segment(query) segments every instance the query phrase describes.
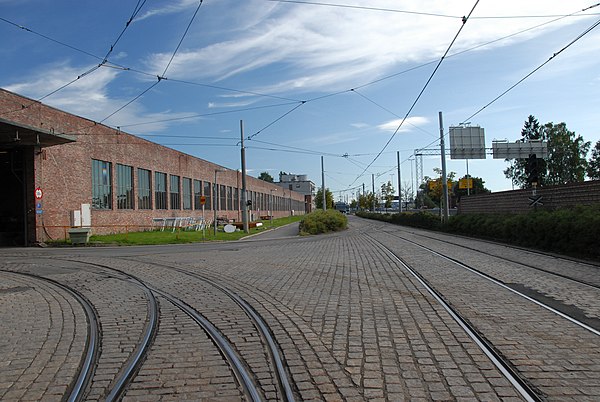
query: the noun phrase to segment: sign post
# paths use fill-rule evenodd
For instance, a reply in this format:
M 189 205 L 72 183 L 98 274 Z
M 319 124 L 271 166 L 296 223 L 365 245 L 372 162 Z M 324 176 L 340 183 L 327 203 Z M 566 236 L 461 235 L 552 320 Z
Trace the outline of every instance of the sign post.
M 205 219 L 204 212 L 205 210 L 206 196 L 201 195 L 203 196 L 200 196 L 200 203 L 202 206 L 202 226 L 203 242 L 205 239 Z

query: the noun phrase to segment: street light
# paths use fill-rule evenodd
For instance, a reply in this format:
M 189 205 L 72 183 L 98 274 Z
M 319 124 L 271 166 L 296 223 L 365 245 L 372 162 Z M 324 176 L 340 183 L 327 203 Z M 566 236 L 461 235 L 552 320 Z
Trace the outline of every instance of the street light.
M 271 229 L 273 226 L 272 222 L 273 218 L 273 192 L 278 190 L 276 189 L 270 189 L 270 214 L 269 212 L 270 219 L 270 223 Z
M 214 235 L 216 238 L 217 232 L 217 215 L 218 197 L 217 199 L 218 194 L 217 175 L 218 172 L 224 172 L 227 170 L 221 169 L 215 169 L 214 186 L 214 207 L 213 205 L 214 213 Z

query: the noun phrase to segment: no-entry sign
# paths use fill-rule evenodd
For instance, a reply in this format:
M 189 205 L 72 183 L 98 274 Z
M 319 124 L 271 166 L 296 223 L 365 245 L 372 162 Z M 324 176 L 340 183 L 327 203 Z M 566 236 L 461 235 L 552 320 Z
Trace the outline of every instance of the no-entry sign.
M 37 200 L 41 200 L 43 196 L 43 192 L 41 188 L 39 187 L 35 189 L 35 197 Z

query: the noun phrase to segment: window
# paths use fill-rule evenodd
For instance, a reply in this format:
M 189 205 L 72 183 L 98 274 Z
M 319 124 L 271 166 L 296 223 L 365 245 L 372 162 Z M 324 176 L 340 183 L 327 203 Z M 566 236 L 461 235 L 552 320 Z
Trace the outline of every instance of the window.
M 134 209 L 133 176 L 133 168 L 130 166 L 118 164 L 116 166 L 116 187 L 117 205 L 117 209 Z
M 211 208 L 212 210 L 213 199 L 212 195 L 211 186 L 212 186 L 210 182 L 204 181 L 203 186 L 203 194 L 206 198 L 205 208 L 210 210 Z
M 194 191 L 193 195 L 194 201 L 194 209 L 198 210 L 202 210 L 202 205 L 200 201 L 200 197 L 202 196 L 202 182 L 199 180 L 194 179 L 196 180 L 193 180 L 193 191 Z
M 234 208 L 235 210 L 239 210 L 240 203 L 239 196 L 239 190 L 238 188 L 234 188 L 234 202 L 233 200 Z
M 187 179 L 189 178 L 185 177 L 181 180 L 181 193 L 183 205 L 183 209 L 192 209 L 192 179 Z
M 226 197 L 226 186 L 224 185 L 219 185 L 219 210 L 224 210 L 227 208 Z
M 166 188 L 167 174 L 159 172 L 155 172 L 155 199 L 156 209 L 167 209 L 167 195 Z
M 111 168 L 111 163 L 109 162 L 92 159 L 92 207 L 96 209 L 112 209 L 112 191 Z
M 151 193 L 152 195 L 151 182 L 151 173 L 149 170 L 138 168 L 138 209 L 152 209 L 152 200 Z
M 229 210 L 233 210 L 233 199 L 232 188 L 231 186 L 227 186 L 227 195 L 226 193 L 227 199 L 227 209 Z
M 170 185 L 169 189 L 170 195 L 170 209 L 176 210 L 181 209 L 181 201 L 179 176 L 175 175 L 170 175 Z

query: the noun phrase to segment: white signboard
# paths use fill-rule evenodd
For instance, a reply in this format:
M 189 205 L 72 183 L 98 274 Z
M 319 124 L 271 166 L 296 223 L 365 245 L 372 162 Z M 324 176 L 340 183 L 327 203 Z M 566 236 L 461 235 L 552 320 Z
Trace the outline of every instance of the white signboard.
M 459 126 L 455 127 L 450 127 L 450 155 L 451 159 L 486 159 L 485 148 L 485 136 L 483 128 L 476 126 Z

